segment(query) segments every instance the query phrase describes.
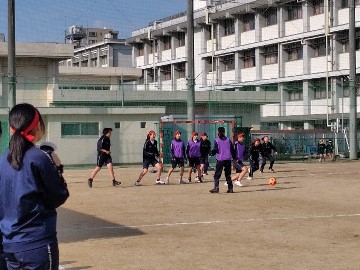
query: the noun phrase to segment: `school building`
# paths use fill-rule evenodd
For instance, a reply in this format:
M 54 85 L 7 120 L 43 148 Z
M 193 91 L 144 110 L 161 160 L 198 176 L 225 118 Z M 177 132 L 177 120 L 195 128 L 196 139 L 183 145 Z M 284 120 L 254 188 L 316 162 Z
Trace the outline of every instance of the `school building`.
M 142 147 L 148 131 L 152 129 L 156 130 L 161 117 L 166 112 L 164 107 L 122 107 L 119 86 L 120 80 L 134 80 L 140 77 L 141 72 L 133 68 L 101 68 L 93 67 L 85 69 L 78 67 L 59 67 L 59 61 L 71 58 L 74 54 L 73 45 L 46 43 L 16 43 L 16 77 L 17 81 L 16 99 L 17 103 L 28 102 L 38 107 L 44 119 L 47 131 L 44 140 L 54 142 L 58 147 L 58 152 L 65 165 L 95 164 L 96 158 L 96 142 L 105 127 L 113 128 L 112 149 L 114 163 L 137 163 L 142 161 Z M 3 134 L 1 140 L 1 152 L 7 148 L 9 139 L 8 115 L 9 111 L 8 99 L 7 66 L 8 44 L 0 41 L 0 118 Z M 120 105 L 114 106 L 91 106 L 76 101 L 79 100 L 101 104 L 107 101 L 116 99 L 119 101 Z M 95 85 L 99 85 L 99 81 L 108 81 L 109 89 L 94 89 Z M 69 84 L 74 86 L 65 89 Z M 77 84 L 73 82 L 84 82 Z

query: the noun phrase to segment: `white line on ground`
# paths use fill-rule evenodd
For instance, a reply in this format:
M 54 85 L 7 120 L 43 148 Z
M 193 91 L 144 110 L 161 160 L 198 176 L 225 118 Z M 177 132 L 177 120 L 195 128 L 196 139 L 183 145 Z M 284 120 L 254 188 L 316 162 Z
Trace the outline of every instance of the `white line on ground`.
M 77 228 L 63 228 L 60 230 L 90 230 L 113 229 L 133 229 L 149 227 L 159 227 L 180 226 L 184 225 L 186 226 L 191 225 L 214 224 L 225 223 L 229 223 L 252 222 L 271 221 L 288 220 L 311 219 L 322 219 L 350 217 L 360 217 L 360 214 L 334 214 L 332 215 L 328 215 L 306 216 L 280 217 L 268 218 L 263 218 L 245 219 L 239 220 L 209 221 L 187 222 L 165 223 L 152 224 L 132 225 L 109 226 L 99 227 L 91 227 L 85 228 L 81 227 Z

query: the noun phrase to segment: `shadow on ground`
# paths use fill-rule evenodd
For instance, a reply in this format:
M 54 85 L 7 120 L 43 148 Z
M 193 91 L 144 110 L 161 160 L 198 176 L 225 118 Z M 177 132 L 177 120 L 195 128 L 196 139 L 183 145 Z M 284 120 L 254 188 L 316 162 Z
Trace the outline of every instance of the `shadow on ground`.
M 86 266 L 74 267 L 70 267 L 69 265 L 78 262 L 76 261 L 64 261 L 60 262 L 59 270 L 64 270 L 62 269 L 69 270 L 74 270 L 89 269 L 94 267 L 91 266 Z
M 116 237 L 117 238 L 122 237 L 137 236 L 145 234 L 140 230 L 136 228 L 124 226 L 124 225 L 114 223 L 101 219 L 97 218 L 93 216 L 59 207 L 58 212 L 58 238 L 60 243 L 69 243 L 78 242 L 91 239 L 110 238 Z

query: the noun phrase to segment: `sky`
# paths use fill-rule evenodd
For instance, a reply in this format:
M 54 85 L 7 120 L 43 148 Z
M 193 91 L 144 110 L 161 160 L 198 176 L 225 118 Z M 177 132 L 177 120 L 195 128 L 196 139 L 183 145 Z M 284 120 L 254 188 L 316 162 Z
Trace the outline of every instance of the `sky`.
M 15 32 L 16 42 L 49 42 L 64 43 L 64 34 L 67 27 L 75 24 L 79 24 L 85 27 L 110 28 L 119 32 L 119 38 L 127 38 L 131 36 L 132 31 L 148 26 L 149 22 L 170 16 L 187 10 L 187 0 L 15 0 Z M 7 41 L 7 20 L 8 0 L 0 0 L 0 33 L 4 33 Z

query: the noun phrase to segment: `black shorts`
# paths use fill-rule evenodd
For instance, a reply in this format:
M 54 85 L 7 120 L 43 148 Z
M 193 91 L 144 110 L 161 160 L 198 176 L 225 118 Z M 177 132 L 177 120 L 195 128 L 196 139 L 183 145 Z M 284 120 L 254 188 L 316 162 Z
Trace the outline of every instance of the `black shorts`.
M 143 167 L 144 169 L 148 169 L 151 164 L 154 168 L 156 164 L 159 163 L 156 159 L 144 159 L 143 162 Z
M 241 160 L 235 160 L 233 163 L 234 168 L 235 166 L 236 173 L 240 173 L 243 169 L 245 166 Z
M 196 167 L 200 165 L 200 158 L 198 157 L 189 157 L 189 167 Z
M 97 157 L 97 166 L 101 168 L 104 164 L 109 165 L 107 164 L 112 164 L 112 159 L 111 155 L 103 154 L 98 154 Z
M 171 160 L 171 164 L 173 169 L 177 167 L 177 166 L 180 167 L 184 167 L 184 158 L 172 158 Z
M 200 160 L 200 164 L 208 164 L 209 163 L 208 156 L 204 157 L 201 157 Z

